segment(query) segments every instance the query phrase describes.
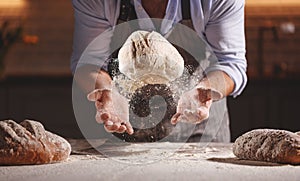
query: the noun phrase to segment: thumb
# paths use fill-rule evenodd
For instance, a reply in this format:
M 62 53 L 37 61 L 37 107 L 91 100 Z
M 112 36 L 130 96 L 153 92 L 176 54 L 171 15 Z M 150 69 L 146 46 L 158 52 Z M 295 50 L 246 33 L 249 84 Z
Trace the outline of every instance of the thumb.
M 179 116 L 181 115 L 181 113 L 177 113 L 174 115 L 173 116 L 171 119 L 171 124 L 175 125 L 176 124 L 177 124 Z
M 98 89 L 96 89 L 94 90 L 87 95 L 87 99 L 90 101 L 96 101 L 100 99 L 102 95 L 102 90 Z

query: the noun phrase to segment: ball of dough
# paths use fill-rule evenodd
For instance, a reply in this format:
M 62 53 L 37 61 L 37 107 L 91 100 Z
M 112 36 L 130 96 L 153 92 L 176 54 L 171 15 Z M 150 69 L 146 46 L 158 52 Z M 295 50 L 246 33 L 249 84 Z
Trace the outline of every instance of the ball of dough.
M 175 47 L 164 38 L 163 36 L 156 32 L 140 31 L 136 31 L 130 35 L 120 50 L 118 55 L 119 65 L 119 71 L 129 78 L 136 81 L 141 81 L 146 84 L 165 84 L 169 82 L 174 80 L 182 75 L 184 68 L 184 61 L 182 57 Z

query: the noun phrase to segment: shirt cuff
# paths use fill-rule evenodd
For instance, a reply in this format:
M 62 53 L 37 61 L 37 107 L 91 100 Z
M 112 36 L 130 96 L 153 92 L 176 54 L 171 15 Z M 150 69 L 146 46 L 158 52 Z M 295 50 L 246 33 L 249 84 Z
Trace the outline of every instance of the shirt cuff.
M 245 69 L 241 68 L 243 66 L 239 66 L 235 64 L 226 62 L 218 62 L 220 63 L 211 66 L 206 69 L 205 72 L 206 74 L 210 72 L 217 71 L 222 71 L 226 73 L 234 82 L 234 91 L 229 95 L 234 97 L 234 98 L 241 94 L 245 87 L 247 83 L 246 67 Z

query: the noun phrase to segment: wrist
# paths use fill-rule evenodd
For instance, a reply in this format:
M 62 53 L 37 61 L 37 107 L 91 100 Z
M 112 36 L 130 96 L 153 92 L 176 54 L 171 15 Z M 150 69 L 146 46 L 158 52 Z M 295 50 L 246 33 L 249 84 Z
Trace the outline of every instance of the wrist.
M 106 71 L 100 70 L 94 73 L 96 74 L 92 76 L 94 76 L 96 80 L 95 81 L 95 85 L 94 89 L 107 90 L 112 90 L 112 80 L 110 76 Z
M 205 77 L 199 82 L 198 86 L 201 87 L 205 87 L 205 88 L 214 90 L 222 94 L 222 98 L 224 95 L 224 97 L 229 95 L 233 92 L 235 84 L 234 83 L 234 82 L 229 75 L 222 71 L 211 71 L 213 72 L 209 72 L 206 77 Z

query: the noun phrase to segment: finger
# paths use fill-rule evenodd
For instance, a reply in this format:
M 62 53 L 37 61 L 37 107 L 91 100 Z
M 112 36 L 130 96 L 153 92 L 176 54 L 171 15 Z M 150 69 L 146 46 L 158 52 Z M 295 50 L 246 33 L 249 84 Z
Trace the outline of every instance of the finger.
M 120 128 L 121 124 L 120 122 L 113 122 L 115 123 L 111 126 L 112 130 L 116 131 Z
M 177 123 L 181 122 L 182 123 L 188 123 L 189 121 L 189 119 L 183 114 L 182 114 L 178 117 L 177 122 Z
M 126 126 L 125 125 L 121 125 L 117 131 L 115 132 L 120 133 L 124 133 L 126 130 Z
M 110 114 L 106 112 L 103 112 L 100 116 L 103 121 L 107 121 L 110 117 Z
M 107 121 L 104 123 L 106 128 L 112 132 L 116 132 L 119 128 L 121 125 L 122 124 L 114 122 L 112 123 L 114 124 L 109 123 L 109 125 L 105 123 L 107 122 L 111 122 L 113 121 Z
M 96 122 L 99 123 L 103 123 L 104 122 L 101 117 L 101 113 L 97 111 L 95 117 Z
M 199 120 L 200 122 L 208 118 L 209 116 L 209 110 L 205 107 L 201 107 L 197 108 L 197 113 L 199 117 Z
M 184 122 L 192 124 L 197 124 L 199 123 L 204 119 L 200 118 L 200 117 L 197 112 L 198 111 L 185 110 L 187 111 L 184 111 L 182 118 L 181 116 L 181 121 Z
M 120 123 L 115 123 L 109 120 L 105 122 L 104 123 L 104 129 L 105 127 L 106 131 L 111 132 L 115 132 L 119 129 L 120 125 Z
M 96 114 L 95 118 L 98 123 L 103 123 L 109 119 L 110 118 L 110 114 L 108 112 L 104 111 L 97 111 Z
M 104 125 L 104 129 L 108 132 L 111 133 L 115 131 L 113 130 L 112 130 L 110 126 Z
M 104 123 L 104 127 L 107 132 L 113 132 L 110 128 L 113 124 L 113 122 L 111 121 L 107 121 L 105 122 Z
M 193 123 L 197 122 L 198 118 L 197 113 L 194 111 L 189 110 L 185 110 L 182 117 L 184 123 L 185 122 Z
M 171 124 L 175 125 L 176 124 L 177 124 L 179 116 L 181 115 L 181 113 L 177 113 L 174 115 L 173 116 L 171 119 Z
M 122 124 L 125 125 L 126 129 L 126 132 L 130 135 L 132 135 L 134 132 L 132 125 L 131 126 L 130 122 L 126 122 Z

